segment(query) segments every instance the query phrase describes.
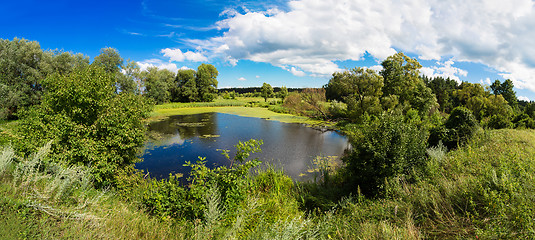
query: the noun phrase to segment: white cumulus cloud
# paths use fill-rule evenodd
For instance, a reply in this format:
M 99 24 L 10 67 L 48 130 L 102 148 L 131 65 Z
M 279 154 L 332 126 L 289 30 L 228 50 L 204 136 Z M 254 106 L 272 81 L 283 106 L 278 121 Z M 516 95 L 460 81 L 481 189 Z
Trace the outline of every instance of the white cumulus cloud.
M 241 77 L 236 80 L 242 81 L 246 81 L 247 79 L 243 77 Z
M 518 99 L 524 101 L 528 101 L 528 102 L 531 100 L 527 97 L 523 96 L 518 96 Z
M 449 78 L 455 80 L 459 83 L 461 83 L 461 78 L 460 80 L 459 76 L 467 77 L 468 71 L 452 66 L 455 62 L 451 59 L 444 62 L 436 62 L 436 66 L 428 67 L 424 67 L 420 70 L 422 74 L 427 76 L 430 77 L 438 77 Z
M 162 60 L 158 59 L 149 59 L 147 60 L 146 60 L 138 62 L 137 63 L 139 66 L 141 71 L 144 71 L 151 67 L 156 67 L 159 69 L 166 69 L 174 73 L 178 72 L 178 68 L 176 64 L 163 62 Z M 184 67 L 180 68 L 183 69 Z
M 380 61 L 399 50 L 418 55 L 420 59 L 443 61 L 454 57 L 455 61 L 480 63 L 496 70 L 504 77 L 513 80 L 515 86 L 535 91 L 535 30 L 535 16 L 534 1 L 530 0 L 428 0 L 390 0 L 380 1 L 358 0 L 290 0 L 285 11 L 274 9 L 263 11 L 228 11 L 220 17 L 226 18 L 216 24 L 223 34 L 206 40 L 190 40 L 189 43 L 200 46 L 211 56 L 217 56 L 232 64 L 245 60 L 268 63 L 289 70 L 295 68 L 294 74 L 329 75 L 341 69 L 335 62 L 349 60 L 361 60 L 366 53 Z M 465 76 L 466 71 L 455 67 L 447 61 L 433 68 L 424 71 L 457 79 L 461 76 Z M 186 58 L 183 54 L 176 56 Z
M 306 76 L 306 73 L 302 71 L 295 68 L 296 67 L 291 67 L 288 71 L 292 73 L 293 75 L 301 77 Z
M 170 59 L 170 61 L 182 62 L 188 60 L 186 61 L 199 62 L 208 61 L 208 58 L 203 55 L 202 53 L 198 52 L 196 52 L 188 51 L 184 53 L 178 48 L 170 49 L 171 48 L 166 48 L 161 50 L 161 53 L 163 53 L 165 57 L 171 58 Z

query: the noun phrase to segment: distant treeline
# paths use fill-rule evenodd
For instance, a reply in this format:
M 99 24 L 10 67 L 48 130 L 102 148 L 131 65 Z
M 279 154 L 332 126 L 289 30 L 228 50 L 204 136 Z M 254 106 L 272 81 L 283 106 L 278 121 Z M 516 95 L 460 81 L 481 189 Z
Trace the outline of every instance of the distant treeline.
M 262 90 L 262 87 L 248 87 L 246 88 L 224 88 L 218 89 L 218 92 L 219 94 L 227 92 L 234 92 L 239 94 L 252 93 L 258 92 L 259 94 Z M 304 89 L 302 88 L 287 88 L 288 92 L 300 92 Z M 273 87 L 273 91 L 276 93 L 281 91 L 281 87 Z

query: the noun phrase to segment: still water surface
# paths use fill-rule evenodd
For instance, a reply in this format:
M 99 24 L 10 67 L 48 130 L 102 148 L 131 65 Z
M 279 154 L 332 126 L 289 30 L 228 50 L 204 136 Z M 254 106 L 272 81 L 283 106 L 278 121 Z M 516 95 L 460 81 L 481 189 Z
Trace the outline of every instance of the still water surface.
M 262 152 L 253 154 L 251 158 L 259 158 L 262 162 L 273 164 L 278 168 L 282 168 L 287 174 L 296 180 L 310 179 L 312 174 L 307 174 L 307 170 L 313 167 L 312 160 L 317 156 L 341 156 L 345 149 L 349 147 L 347 138 L 334 131 L 323 132 L 300 124 L 283 123 L 256 118 L 244 117 L 220 113 L 206 113 L 202 114 L 173 116 L 161 121 L 149 124 L 150 139 L 146 144 L 143 156 L 144 161 L 136 164 L 136 168 L 148 171 L 152 177 L 161 178 L 167 177 L 171 173 L 181 173 L 186 175 L 191 168 L 182 166 L 187 161 L 195 162 L 199 157 L 206 157 L 207 166 L 214 167 L 231 164 L 217 149 L 230 149 L 230 157 L 233 158 L 235 154 L 234 146 L 240 141 L 246 141 L 250 139 L 262 139 L 265 143 L 261 146 Z

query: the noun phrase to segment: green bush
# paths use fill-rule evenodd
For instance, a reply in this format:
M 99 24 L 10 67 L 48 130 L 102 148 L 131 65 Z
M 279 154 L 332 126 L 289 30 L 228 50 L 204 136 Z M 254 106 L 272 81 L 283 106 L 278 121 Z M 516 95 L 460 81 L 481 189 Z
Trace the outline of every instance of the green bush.
M 406 122 L 402 115 L 394 115 L 382 114 L 376 120 L 364 124 L 361 136 L 350 140 L 353 147 L 352 152 L 343 158 L 351 175 L 351 179 L 358 185 L 363 193 L 373 195 L 380 194 L 382 189 L 384 188 L 385 180 L 389 178 L 400 177 L 410 178 L 414 170 L 425 165 L 426 158 L 427 132 L 422 130 L 412 123 Z
M 513 118 L 512 123 L 513 123 L 515 128 L 535 128 L 535 121 L 527 114 L 525 113 L 521 113 L 523 114 L 519 114 Z
M 503 115 L 494 115 L 490 117 L 487 124 L 487 127 L 494 129 L 511 128 L 513 127 L 513 125 L 508 117 Z
M 230 167 L 223 166 L 211 169 L 206 166 L 205 158 L 201 158 L 195 163 L 188 162 L 184 165 L 192 168 L 189 179 L 188 177 L 189 186 L 183 187 L 177 176 L 170 175 L 169 179 L 157 181 L 153 181 L 143 195 L 143 203 L 151 213 L 165 219 L 169 217 L 190 220 L 207 218 L 207 206 L 211 202 L 206 199 L 213 198 L 209 193 L 216 191 L 217 195 L 217 204 L 212 201 L 212 205 L 221 205 L 221 209 L 225 209 L 226 219 L 229 220 L 235 215 L 239 205 L 243 203 L 247 196 L 247 191 L 251 183 L 247 177 L 250 169 L 256 166 L 260 163 L 257 159 L 248 160 L 251 153 L 261 151 L 259 147 L 263 141 L 253 139 L 246 142 L 240 142 L 235 146 L 237 151 L 236 156 L 231 160 Z M 227 150 L 222 153 L 230 160 Z
M 289 111 L 289 110 L 280 105 L 270 105 L 268 108 L 268 110 L 278 113 L 288 113 Z
M 445 127 L 447 128 L 448 132 L 447 136 L 444 142 L 446 146 L 450 149 L 455 148 L 459 145 L 465 144 L 470 140 L 477 130 L 479 126 L 477 121 L 472 113 L 469 109 L 462 107 L 456 107 L 451 113 L 445 123 Z
M 115 185 L 118 171 L 138 161 L 137 154 L 145 139 L 144 133 L 145 129 L 142 119 L 147 116 L 151 106 L 142 97 L 128 93 L 115 93 L 115 82 L 114 75 L 110 74 L 99 68 L 93 67 L 78 69 L 67 75 L 53 75 L 47 78 L 43 83 L 46 90 L 41 105 L 25 112 L 22 116 L 19 126 L 19 134 L 22 138 L 17 145 L 18 149 L 28 154 L 35 151 L 47 142 L 52 141 L 50 158 L 56 161 L 74 165 L 82 165 L 89 166 L 98 186 Z

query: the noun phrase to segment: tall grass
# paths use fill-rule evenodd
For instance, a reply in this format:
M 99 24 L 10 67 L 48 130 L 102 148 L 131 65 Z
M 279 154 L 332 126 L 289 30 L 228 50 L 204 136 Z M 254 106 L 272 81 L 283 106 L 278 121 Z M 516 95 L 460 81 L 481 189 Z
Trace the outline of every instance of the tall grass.
M 5 172 L 9 171 L 9 167 L 10 168 L 15 157 L 15 153 L 12 147 L 10 146 L 6 146 L 1 149 L 0 158 L 0 176 L 2 176 Z

